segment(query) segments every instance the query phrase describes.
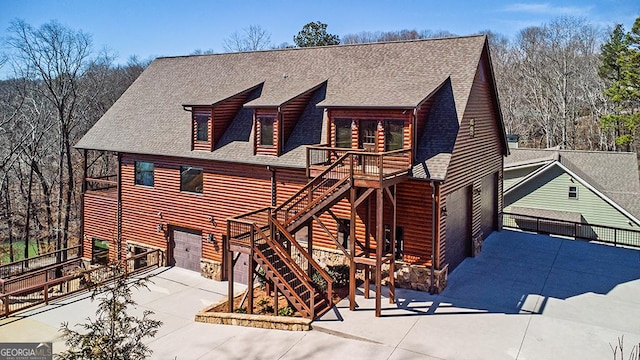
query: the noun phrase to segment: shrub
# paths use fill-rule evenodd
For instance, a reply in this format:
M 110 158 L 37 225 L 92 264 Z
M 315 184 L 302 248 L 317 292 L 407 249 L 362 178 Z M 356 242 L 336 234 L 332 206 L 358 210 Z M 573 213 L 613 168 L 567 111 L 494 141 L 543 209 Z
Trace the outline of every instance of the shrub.
M 288 306 L 278 310 L 278 315 L 281 316 L 291 316 L 294 314 L 294 310 L 289 306 Z

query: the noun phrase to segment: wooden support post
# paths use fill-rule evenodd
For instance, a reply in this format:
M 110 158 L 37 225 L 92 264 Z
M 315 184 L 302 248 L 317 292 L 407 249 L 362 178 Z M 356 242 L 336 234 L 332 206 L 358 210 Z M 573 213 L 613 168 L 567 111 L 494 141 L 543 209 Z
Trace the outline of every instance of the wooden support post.
M 252 247 L 249 257 L 250 257 L 249 262 L 248 286 L 247 313 L 249 314 L 253 314 L 254 287 L 254 273 L 256 265 L 253 255 L 254 251 Z
M 83 148 L 82 152 L 83 160 L 83 176 L 81 184 L 80 209 L 80 224 L 79 233 L 78 237 L 80 246 L 80 253 L 78 257 L 84 257 L 84 222 L 85 224 L 84 215 L 84 199 L 86 191 L 86 180 L 88 172 L 87 166 L 88 162 L 87 157 L 87 150 Z
M 381 314 L 381 274 L 382 256 L 384 245 L 384 238 L 383 217 L 384 211 L 383 203 L 384 199 L 383 189 L 377 189 L 376 192 L 376 255 L 375 282 L 375 316 L 380 318 Z
M 308 223 L 307 228 L 307 250 L 309 254 L 309 255 L 313 260 L 313 222 L 311 219 Z M 313 267 L 308 262 L 307 267 L 307 271 L 309 276 L 312 277 L 313 275 Z
M 233 274 L 233 253 L 229 246 L 227 250 L 227 269 L 228 291 L 228 295 L 229 313 L 233 313 L 234 309 L 233 308 L 234 293 Z
M 370 258 L 371 234 L 371 229 L 372 231 L 371 222 L 371 197 L 369 197 L 367 201 L 365 233 L 365 258 Z M 364 268 L 364 299 L 370 299 L 370 277 L 371 267 L 367 264 Z
M 278 315 L 278 310 L 279 312 L 278 306 L 278 302 L 279 294 L 277 286 L 274 286 L 274 292 L 273 290 L 274 298 L 274 315 Z
M 392 190 L 393 197 L 391 200 L 392 207 L 391 232 L 390 236 L 391 238 L 391 256 L 389 272 L 389 303 L 392 304 L 395 302 L 395 262 L 397 241 L 396 237 L 397 217 L 397 204 L 396 185 L 393 185 Z
M 349 250 L 351 254 L 350 261 L 350 268 L 349 291 L 349 307 L 351 311 L 355 310 L 356 306 L 355 298 L 356 290 L 356 273 L 355 252 L 355 230 L 356 208 L 354 207 L 356 198 L 356 188 L 352 187 L 350 190 L 350 206 L 351 204 L 350 220 Z

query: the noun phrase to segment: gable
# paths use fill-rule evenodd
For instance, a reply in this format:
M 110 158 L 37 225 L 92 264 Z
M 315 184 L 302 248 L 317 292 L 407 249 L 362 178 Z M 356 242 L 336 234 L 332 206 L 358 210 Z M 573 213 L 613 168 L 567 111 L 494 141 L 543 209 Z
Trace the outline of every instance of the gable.
M 505 212 L 509 212 L 509 208 L 513 206 L 524 208 L 531 208 L 571 212 L 579 212 L 587 223 L 624 228 L 637 228 L 640 224 L 632 215 L 627 213 L 610 199 L 600 193 L 582 179 L 569 171 L 557 162 L 547 166 L 544 171 L 540 171 L 533 176 L 508 190 L 504 192 Z M 568 192 L 570 186 L 578 188 L 578 199 L 569 199 Z M 629 222 L 633 223 L 635 227 L 629 225 Z

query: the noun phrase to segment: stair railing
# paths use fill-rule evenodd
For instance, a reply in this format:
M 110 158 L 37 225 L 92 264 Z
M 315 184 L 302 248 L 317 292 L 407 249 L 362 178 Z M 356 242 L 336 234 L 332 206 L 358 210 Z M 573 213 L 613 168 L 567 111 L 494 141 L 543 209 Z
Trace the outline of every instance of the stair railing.
M 310 278 L 290 256 L 284 247 L 265 233 L 256 225 L 254 228 L 255 233 L 258 234 L 258 241 L 263 241 L 276 254 L 295 276 L 309 293 L 309 299 L 304 299 L 285 277 L 281 274 L 275 266 L 262 251 L 259 246 L 254 246 L 255 254 L 261 258 L 267 267 L 270 267 L 270 271 L 278 278 L 278 282 L 287 289 L 290 294 L 299 302 L 304 309 L 297 309 L 302 312 L 306 311 L 313 320 L 315 313 L 315 296 L 317 291 L 311 283 Z
M 311 268 L 323 278 L 326 283 L 326 290 L 325 294 L 328 302 L 330 305 L 332 301 L 333 287 L 333 279 L 326 272 L 312 257 L 305 248 L 300 245 L 291 234 L 287 231 L 285 227 L 276 220 L 272 218 L 272 223 L 276 231 L 283 235 L 290 244 L 295 247 L 299 254 L 301 254 L 307 262 L 308 266 Z M 313 278 L 309 279 L 313 282 Z M 280 243 L 278 244 L 281 246 L 283 245 Z M 277 242 L 277 236 L 276 239 Z
M 303 212 L 311 206 L 315 198 L 324 194 L 340 181 L 351 176 L 352 172 L 352 167 L 348 165 L 346 160 L 351 158 L 351 154 L 347 152 L 340 157 L 328 167 L 324 171 L 309 182 L 301 189 L 279 206 L 274 209 L 273 213 L 276 219 L 285 224 L 291 222 L 292 217 Z

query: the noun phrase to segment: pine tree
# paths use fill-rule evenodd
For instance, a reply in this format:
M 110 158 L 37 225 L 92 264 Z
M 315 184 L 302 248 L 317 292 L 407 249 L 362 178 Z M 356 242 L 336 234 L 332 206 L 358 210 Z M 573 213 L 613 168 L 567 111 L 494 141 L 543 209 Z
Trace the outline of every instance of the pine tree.
M 606 129 L 614 129 L 616 136 L 616 144 L 626 147 L 627 151 L 631 151 L 640 134 L 640 16 L 635 22 L 631 31 L 626 34 L 621 24 L 616 25 L 607 42 L 601 47 L 603 63 L 599 70 L 599 75 L 609 84 L 604 93 L 613 106 L 613 112 L 601 117 L 602 126 Z
M 127 277 L 117 265 L 110 265 L 111 274 L 113 274 L 114 280 L 106 285 L 94 289 L 91 298 L 92 302 L 98 298 L 99 302 L 95 321 L 88 317 L 86 323 L 75 325 L 82 330 L 77 331 L 70 327 L 67 322 L 62 323 L 60 330 L 67 346 L 68 350 L 56 356 L 57 359 L 70 360 L 86 359 L 111 360 L 131 360 L 144 359 L 153 353 L 148 346 L 143 343 L 143 339 L 154 337 L 163 322 L 149 318 L 154 312 L 145 309 L 141 318 L 128 314 L 129 308 L 138 305 L 132 298 L 132 290 L 147 287 L 148 277 L 133 279 Z

